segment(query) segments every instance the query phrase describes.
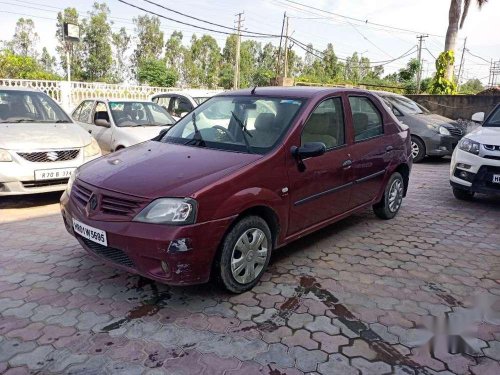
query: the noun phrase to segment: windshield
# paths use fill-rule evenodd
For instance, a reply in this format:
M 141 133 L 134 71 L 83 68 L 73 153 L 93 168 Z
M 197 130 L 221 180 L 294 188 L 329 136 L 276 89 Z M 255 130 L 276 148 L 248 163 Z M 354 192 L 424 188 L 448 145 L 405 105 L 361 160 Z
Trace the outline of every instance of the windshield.
M 397 109 L 404 114 L 421 114 L 427 112 L 427 110 L 413 101 L 409 99 L 404 97 L 394 96 L 384 96 L 383 99 L 387 102 L 390 107 L 393 106 Z
M 193 97 L 194 101 L 199 105 L 203 103 L 209 99 L 209 97 Z
M 162 140 L 164 142 L 178 143 L 225 150 L 263 154 L 271 150 L 286 132 L 304 102 L 300 99 L 290 99 L 262 97 L 222 96 L 212 98 L 198 107 L 189 115 L 182 119 L 172 128 L 168 132 Z
M 68 123 L 72 121 L 68 117 L 55 101 L 45 94 L 40 92 L 4 90 L 0 90 L 0 123 L 21 123 L 25 122 L 62 123 Z
M 497 106 L 493 112 L 491 113 L 483 124 L 482 126 L 485 127 L 500 127 L 500 106 Z
M 148 126 L 160 126 L 171 125 L 175 123 L 175 121 L 169 113 L 164 108 L 153 102 L 134 102 L 126 101 L 122 102 L 114 101 L 109 103 L 110 110 L 115 124 L 119 127 Z

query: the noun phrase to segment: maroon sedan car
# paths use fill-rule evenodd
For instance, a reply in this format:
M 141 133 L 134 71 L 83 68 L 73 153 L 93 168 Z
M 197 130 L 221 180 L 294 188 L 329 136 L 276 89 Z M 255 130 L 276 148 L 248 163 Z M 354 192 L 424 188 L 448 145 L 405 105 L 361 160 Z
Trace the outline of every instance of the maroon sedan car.
M 67 229 L 89 253 L 122 269 L 168 284 L 191 284 L 207 282 L 212 274 L 231 292 L 242 292 L 253 287 L 264 272 L 273 250 L 372 205 L 376 215 L 384 219 L 394 218 L 400 208 L 407 189 L 411 165 L 410 137 L 408 128 L 399 122 L 378 96 L 362 89 L 297 88 L 260 88 L 223 93 L 202 104 L 165 133 L 152 140 L 111 154 L 86 164 L 75 171 L 61 200 L 62 215 Z

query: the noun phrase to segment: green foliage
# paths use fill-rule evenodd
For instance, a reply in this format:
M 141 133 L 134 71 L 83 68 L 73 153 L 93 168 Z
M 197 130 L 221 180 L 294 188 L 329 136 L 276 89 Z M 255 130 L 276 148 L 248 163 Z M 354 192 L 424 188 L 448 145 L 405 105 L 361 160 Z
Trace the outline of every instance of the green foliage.
M 35 58 L 37 57 L 36 45 L 39 39 L 38 35 L 35 31 L 35 27 L 34 23 L 32 19 L 24 18 L 19 18 L 16 24 L 15 32 L 13 37 L 11 41 L 7 43 L 8 47 L 12 50 L 13 53 L 22 56 L 27 56 Z
M 476 94 L 484 90 L 484 87 L 479 79 L 471 79 L 467 81 L 467 82 L 460 86 L 459 93 L 462 94 Z
M 66 52 L 69 48 L 71 59 L 71 74 L 72 80 L 84 80 L 83 65 L 85 57 L 84 54 L 84 46 L 82 42 L 64 42 L 62 33 L 64 21 L 66 22 L 79 25 L 80 29 L 80 37 L 82 38 L 85 31 L 86 21 L 80 21 L 78 11 L 74 8 L 67 7 L 63 12 L 59 12 L 57 16 L 56 33 L 56 39 L 58 40 L 58 44 L 56 50 L 59 56 L 60 64 L 63 71 L 67 72 L 66 57 Z
M 456 93 L 456 84 L 451 80 L 446 79 L 446 75 L 447 67 L 454 64 L 455 57 L 454 56 L 454 51 L 450 50 L 441 53 L 436 61 L 436 72 L 432 81 L 430 90 L 432 94 L 448 94 L 448 95 Z
M 40 58 L 39 63 L 42 69 L 45 71 L 52 73 L 55 71 L 56 60 L 55 57 L 51 56 L 46 47 L 43 47 L 42 54 Z
M 133 19 L 135 26 L 135 30 L 137 42 L 137 46 L 133 54 L 132 62 L 135 70 L 137 71 L 143 60 L 160 59 L 162 54 L 164 43 L 164 34 L 160 29 L 160 20 L 157 16 L 142 15 Z
M 45 70 L 40 65 L 35 58 L 27 56 L 15 55 L 10 50 L 5 50 L 0 53 L 0 77 L 5 78 L 30 79 L 45 80 L 58 80 L 61 78 L 51 72 Z
M 173 87 L 176 83 L 178 79 L 177 73 L 173 70 L 167 68 L 165 62 L 161 60 L 150 57 L 151 58 L 142 59 L 138 68 L 137 76 L 140 83 L 144 83 L 152 86 Z

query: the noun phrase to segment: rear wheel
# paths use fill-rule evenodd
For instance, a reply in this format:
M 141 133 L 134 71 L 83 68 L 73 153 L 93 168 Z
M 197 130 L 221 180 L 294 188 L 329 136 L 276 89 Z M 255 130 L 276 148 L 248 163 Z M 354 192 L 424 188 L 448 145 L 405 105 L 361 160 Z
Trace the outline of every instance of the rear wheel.
M 234 293 L 241 293 L 255 286 L 267 267 L 271 255 L 273 244 L 271 231 L 265 220 L 257 216 L 249 216 L 240 220 L 227 234 L 223 241 L 220 257 L 216 266 L 219 276 L 220 281 L 225 288 Z
M 461 200 L 472 200 L 474 196 L 474 192 L 470 192 L 462 189 L 453 187 L 452 191 L 455 198 Z
M 426 154 L 425 144 L 424 144 L 422 140 L 415 136 L 411 136 L 411 151 L 412 157 L 414 162 L 417 163 L 421 162 L 424 158 Z
M 390 178 L 386 186 L 384 194 L 380 202 L 373 206 L 374 213 L 380 218 L 386 220 L 394 218 L 398 212 L 401 206 L 404 193 L 404 180 L 399 172 L 394 172 Z

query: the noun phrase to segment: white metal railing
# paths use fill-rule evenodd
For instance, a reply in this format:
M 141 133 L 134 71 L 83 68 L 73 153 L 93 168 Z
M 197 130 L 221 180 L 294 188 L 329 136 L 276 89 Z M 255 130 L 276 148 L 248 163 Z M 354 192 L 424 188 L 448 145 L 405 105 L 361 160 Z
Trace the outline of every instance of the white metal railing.
M 0 87 L 5 86 L 9 87 L 30 88 L 37 89 L 46 93 L 63 106 L 64 110 L 71 111 L 82 99 L 101 97 L 99 98 L 120 99 L 130 99 L 145 100 L 155 93 L 187 90 L 182 88 L 144 86 L 138 85 L 112 84 L 96 82 L 77 82 L 38 80 L 14 79 L 6 79 L 0 78 Z

